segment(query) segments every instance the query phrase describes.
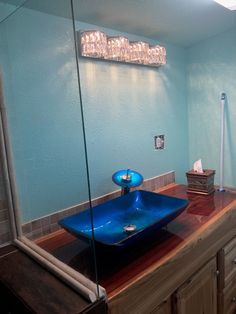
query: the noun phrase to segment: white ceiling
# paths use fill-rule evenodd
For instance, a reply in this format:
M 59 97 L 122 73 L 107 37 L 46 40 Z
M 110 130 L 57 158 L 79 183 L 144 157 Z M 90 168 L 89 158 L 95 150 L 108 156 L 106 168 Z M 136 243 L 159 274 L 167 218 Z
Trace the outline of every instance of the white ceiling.
M 85 22 L 106 27 L 155 39 L 156 40 L 166 41 L 187 47 L 217 34 L 223 32 L 236 26 L 236 11 L 230 11 L 218 4 L 212 0 L 74 0 L 74 8 L 76 19 Z M 25 4 L 26 7 L 55 15 L 67 17 L 71 14 L 70 9 L 70 0 L 28 0 Z M 0 0 L 0 2 L 5 3 L 18 4 L 24 2 L 19 0 Z

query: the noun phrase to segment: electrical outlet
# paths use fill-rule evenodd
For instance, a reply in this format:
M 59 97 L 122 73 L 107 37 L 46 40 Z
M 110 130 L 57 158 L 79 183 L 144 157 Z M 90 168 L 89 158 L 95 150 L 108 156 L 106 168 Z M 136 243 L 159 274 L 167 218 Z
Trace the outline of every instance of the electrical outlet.
M 165 140 L 164 135 L 156 135 L 158 136 L 154 136 L 154 143 L 155 149 L 164 149 L 164 144 Z

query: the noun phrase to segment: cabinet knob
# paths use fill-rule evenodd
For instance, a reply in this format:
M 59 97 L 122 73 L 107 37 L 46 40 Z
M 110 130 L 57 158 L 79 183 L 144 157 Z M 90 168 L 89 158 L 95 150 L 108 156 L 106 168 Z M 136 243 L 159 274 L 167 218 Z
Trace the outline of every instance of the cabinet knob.
M 234 297 L 230 300 L 235 303 L 236 301 L 236 297 Z
M 232 261 L 234 265 L 235 263 L 236 265 L 236 258 Z
M 216 276 L 219 276 L 220 272 L 221 271 L 217 270 L 215 272 Z

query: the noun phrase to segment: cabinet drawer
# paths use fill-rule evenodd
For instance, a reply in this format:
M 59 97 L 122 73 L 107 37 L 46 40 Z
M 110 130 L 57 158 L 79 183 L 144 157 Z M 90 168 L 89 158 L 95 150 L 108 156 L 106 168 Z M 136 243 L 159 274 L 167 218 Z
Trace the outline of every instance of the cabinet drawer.
M 229 283 L 228 284 L 220 295 L 220 300 L 221 298 L 220 305 L 220 313 L 223 314 L 232 314 L 236 312 L 236 280 L 233 280 Z
M 227 286 L 228 283 L 235 277 L 236 277 L 236 238 L 235 238 L 229 242 L 225 247 L 220 250 L 218 260 L 218 264 L 219 264 L 218 268 L 220 271 L 219 286 L 220 290 Z

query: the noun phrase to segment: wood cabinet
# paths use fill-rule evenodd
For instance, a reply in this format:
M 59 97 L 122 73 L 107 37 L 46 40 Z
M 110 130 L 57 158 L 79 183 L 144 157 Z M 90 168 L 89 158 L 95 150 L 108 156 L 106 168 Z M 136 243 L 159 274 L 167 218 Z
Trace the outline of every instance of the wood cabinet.
M 169 297 L 167 300 L 160 304 L 157 308 L 150 312 L 150 314 L 170 314 L 172 313 L 171 306 L 171 300 Z
M 111 314 L 121 314 L 125 313 L 138 314 L 217 314 L 236 314 L 236 194 L 229 191 L 224 193 L 216 192 L 210 196 L 186 195 L 186 187 L 175 186 L 164 193 L 171 196 L 190 199 L 190 206 L 172 223 L 168 224 L 168 229 L 161 239 L 148 248 L 143 254 L 137 257 L 128 265 L 112 278 L 104 282 L 108 288 L 108 307 Z M 114 282 L 116 285 L 114 290 Z
M 218 258 L 218 265 L 220 272 L 218 280 L 218 314 L 232 314 L 236 312 L 236 238 L 234 238 L 224 246 L 218 253 L 217 260 Z
M 199 314 L 203 313 L 212 314 L 217 314 L 217 282 L 216 269 L 217 271 L 216 262 L 216 258 L 213 258 L 183 285 L 179 288 L 175 294 L 174 298 L 175 302 L 175 314 Z
M 204 313 L 211 314 L 236 314 L 236 237 L 230 241 L 221 249 L 217 252 L 217 264 L 215 257 L 211 260 L 178 289 L 174 295 L 174 308 L 173 313 L 178 314 L 189 314 L 187 313 L 196 314 Z

